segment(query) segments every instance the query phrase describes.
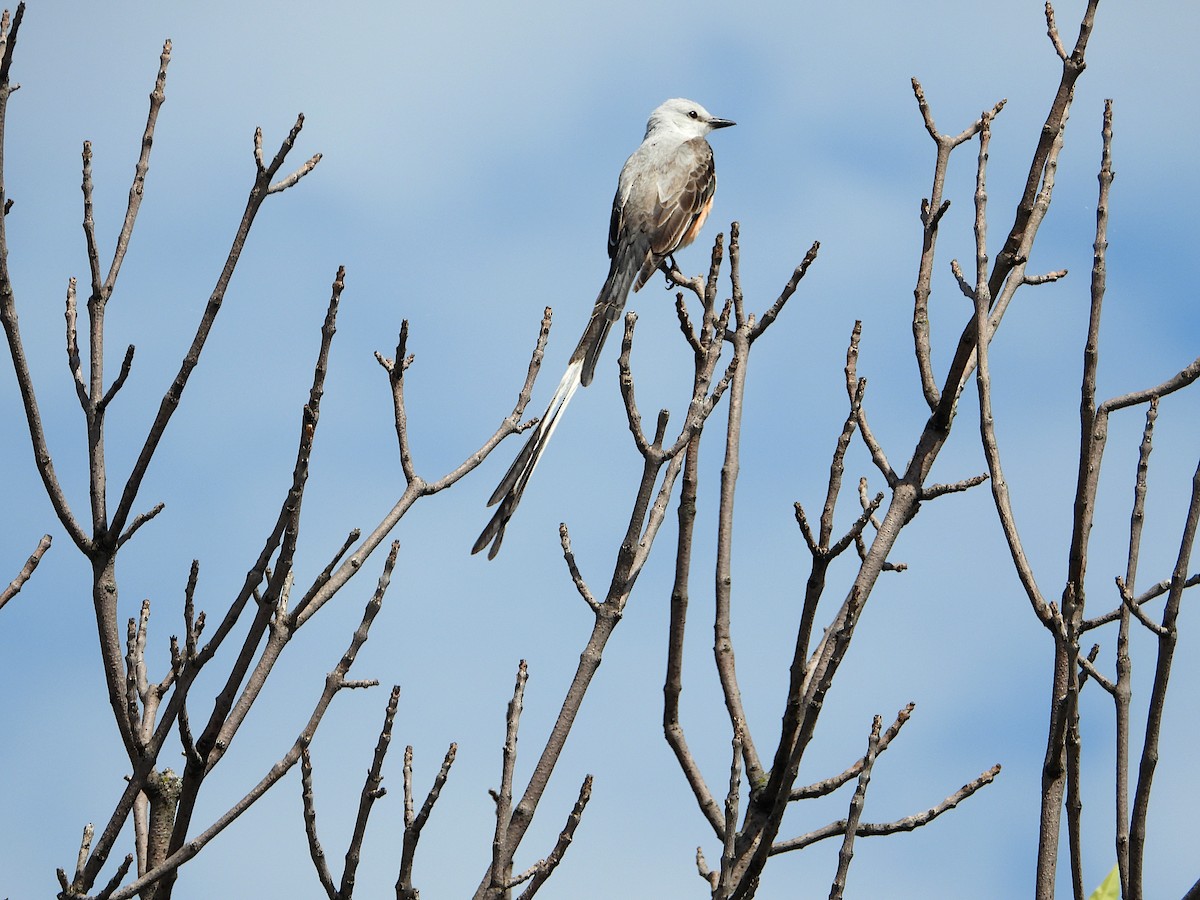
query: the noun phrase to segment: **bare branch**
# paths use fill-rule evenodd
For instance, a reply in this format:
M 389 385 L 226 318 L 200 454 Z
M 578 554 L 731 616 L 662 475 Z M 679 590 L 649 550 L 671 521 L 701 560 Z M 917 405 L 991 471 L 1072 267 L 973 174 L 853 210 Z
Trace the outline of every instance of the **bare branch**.
M 961 292 L 968 300 L 975 301 L 975 289 L 967 280 L 957 259 L 952 259 L 950 263 L 951 271 Z
M 519 802 L 512 810 L 505 836 L 509 847 L 515 848 L 525 834 L 563 750 L 586 693 L 600 663 L 606 645 L 633 590 L 666 515 L 674 484 L 685 459 L 684 451 L 696 433 L 700 431 L 736 368 L 736 359 L 729 364 L 724 378 L 709 390 L 723 343 L 715 328 L 728 320 L 728 302 L 717 319 L 715 315 L 716 279 L 710 278 L 705 287 L 705 317 L 702 335 L 713 337 L 702 359 L 696 358 L 692 397 L 677 441 L 669 448 L 663 448 L 668 418 L 665 410 L 660 413 L 653 442 L 645 445 L 643 470 L 624 538 L 621 542 L 608 592 L 596 611 L 593 627 L 556 719 Z M 511 869 L 511 856 L 506 856 L 500 869 L 490 865 L 475 893 L 477 898 L 491 897 L 502 890 Z M 628 377 L 628 358 L 632 318 L 626 317 L 626 340 L 622 348 L 624 379 Z M 636 424 L 636 407 L 631 410 Z
M 1136 895 L 1141 895 L 1147 815 L 1151 788 L 1159 755 L 1159 747 L 1165 703 L 1177 638 L 1177 623 L 1187 572 L 1200 522 L 1200 462 L 1192 479 L 1190 500 L 1182 531 L 1179 549 L 1171 580 L 1172 584 L 1163 612 L 1161 624 L 1165 633 L 1158 636 L 1158 652 L 1150 698 L 1148 702 L 1146 727 L 1130 823 L 1129 852 L 1129 882 Z
M 135 857 L 131 854 L 126 854 L 122 861 L 113 875 L 102 890 L 96 896 L 96 900 L 109 900 L 129 871 Z
M 530 399 L 533 385 L 540 368 L 549 332 L 551 317 L 551 307 L 545 307 L 538 338 L 530 362 L 524 384 L 512 413 L 483 445 L 456 468 L 438 480 L 424 483 L 423 490 L 424 494 L 436 493 L 450 486 L 478 466 L 503 439 L 511 434 L 520 433 L 536 424 L 536 418 L 522 425 L 520 418 Z
M 413 816 L 412 787 L 411 781 L 412 747 L 406 747 L 404 772 L 405 812 L 405 825 L 401 865 L 396 887 L 397 900 L 417 900 L 418 893 L 412 886 L 412 868 L 417 846 L 423 829 L 446 781 L 457 752 L 457 743 L 451 743 L 436 777 L 418 814 Z
M 1152 599 L 1167 594 L 1172 585 L 1171 579 L 1166 579 L 1157 583 L 1146 591 L 1139 595 L 1136 602 L 1140 606 Z M 1200 584 L 1200 573 L 1188 577 L 1183 584 L 1184 589 Z
M 264 165 L 262 149 L 262 135 L 261 128 L 256 129 L 254 140 L 254 153 L 260 181 L 267 184 L 277 173 L 294 144 L 303 126 L 305 116 L 301 112 L 270 165 Z M 318 152 L 290 175 L 267 188 L 266 193 L 278 193 L 294 185 L 303 177 L 313 170 L 323 156 Z
M 92 841 L 94 834 L 94 827 L 92 823 L 88 823 L 84 827 L 79 851 L 77 857 L 76 874 L 76 878 L 81 877 L 82 872 L 90 853 Z M 65 890 L 68 886 L 65 882 L 65 873 L 59 877 L 62 884 Z
M 735 492 L 740 470 L 740 449 L 746 380 L 756 325 L 752 316 L 725 337 L 732 345 L 737 366 L 730 384 L 725 439 L 725 452 L 720 475 L 714 580 L 714 659 L 732 732 L 738 737 L 743 756 L 746 778 L 752 785 L 764 781 L 763 766 L 749 728 L 737 675 L 732 633 L 732 548 Z M 837 469 L 838 457 L 835 451 L 834 473 Z M 824 538 L 824 516 L 821 533 Z
M 1022 276 L 1022 284 L 1035 286 L 1054 282 L 1067 276 L 1068 272 L 1065 268 L 1040 275 L 1032 275 L 1026 274 Z
M 493 888 L 504 889 L 510 882 L 513 856 L 517 845 L 509 838 L 508 830 L 512 815 L 513 777 L 516 759 L 517 735 L 520 717 L 523 707 L 523 695 L 528 676 L 527 662 L 522 659 L 519 664 L 513 695 L 508 705 L 506 720 L 506 733 L 502 754 L 502 770 L 499 790 L 491 792 L 496 808 L 495 814 L 496 822 L 492 850 L 491 883 Z
M 1007 483 L 1002 469 L 991 402 L 991 382 L 988 349 L 988 314 L 991 307 L 992 297 L 988 279 L 986 243 L 986 168 L 990 130 L 986 116 L 981 130 L 976 192 L 976 226 L 977 278 L 975 290 L 976 356 L 976 378 L 980 405 L 979 424 L 982 444 L 990 475 L 993 499 L 1018 577 L 1034 611 L 1043 624 L 1050 625 L 1052 617 L 1025 552 L 1017 527 Z
M 982 483 L 990 477 L 987 473 L 983 473 L 949 484 L 933 484 L 924 488 L 921 495 L 923 500 L 932 500 L 949 493 L 953 493 L 965 491 Z
M 739 817 L 739 803 L 742 780 L 741 764 L 745 753 L 742 730 L 737 730 L 732 739 L 729 780 L 724 807 L 724 820 L 722 832 L 722 845 L 720 882 L 728 883 L 737 860 L 736 851 L 737 825 Z
M 70 277 L 68 284 L 65 309 L 66 333 L 66 346 L 68 367 L 73 379 L 80 404 L 85 413 L 88 411 L 90 402 L 82 371 L 77 329 L 77 299 L 76 292 L 77 282 L 75 277 Z
M 110 268 L 101 291 L 105 301 L 111 295 L 130 242 L 135 222 L 143 196 L 158 113 L 165 99 L 166 70 L 171 58 L 172 41 L 166 40 L 160 55 L 160 64 L 154 87 L 149 96 L 150 104 L 141 144 L 141 150 L 130 189 L 125 218 L 117 242 Z M 118 389 L 114 386 L 109 393 L 113 394 Z
M 103 412 L 124 384 L 130 372 L 135 350 L 134 345 L 129 345 L 121 365 L 118 377 L 97 404 L 97 412 Z
M 684 647 L 697 502 L 699 471 L 698 459 L 701 432 L 694 432 L 685 453 L 681 494 L 677 507 L 678 527 L 674 579 L 671 592 L 663 713 L 664 737 L 672 750 L 704 816 L 718 837 L 724 837 L 724 821 L 719 805 L 706 784 L 702 771 L 688 746 L 679 710 L 683 686 L 682 680 Z
M 1152 620 L 1142 609 L 1140 603 L 1136 602 L 1130 593 L 1128 588 L 1121 577 L 1117 575 L 1116 582 L 1120 598 L 1124 607 L 1130 611 L 1146 628 L 1159 637 L 1166 637 L 1166 631 L 1162 626 Z
M 923 243 L 914 295 L 914 304 L 912 325 L 915 351 L 924 397 L 931 410 L 938 406 L 941 396 L 933 370 L 931 351 L 929 308 L 937 236 L 940 222 L 950 206 L 950 201 L 943 198 L 950 154 L 955 148 L 973 137 L 982 126 L 982 118 L 975 121 L 957 136 L 941 134 L 938 130 L 920 82 L 913 77 L 912 86 L 926 130 L 934 141 L 937 149 L 930 197 L 922 200 L 920 216 L 923 228 Z M 1004 106 L 1005 100 L 1000 100 L 991 110 L 990 117 L 994 118 Z M 966 286 L 960 277 L 960 286 Z
M 853 856 L 853 843 L 861 817 L 862 810 L 874 763 L 878 753 L 882 723 L 881 717 L 877 715 L 874 718 L 864 762 L 859 774 L 857 787 L 852 798 L 845 826 L 842 846 L 839 852 L 839 862 L 836 874 L 829 894 L 830 900 L 840 900 L 844 895 L 845 885 L 849 867 Z
M 1081 670 L 1080 689 L 1082 687 L 1086 678 L 1090 678 L 1096 681 L 1110 696 L 1116 693 L 1117 687 L 1115 683 L 1104 676 L 1095 666 L 1095 661 L 1099 651 L 1099 644 L 1094 646 L 1088 656 L 1080 656 L 1078 660 Z
M 86 247 L 91 280 L 91 296 L 89 306 L 96 302 L 102 304 L 105 299 L 101 279 L 99 253 L 95 233 L 92 172 L 92 143 L 84 140 L 82 152 L 82 186 L 84 214 L 82 226 L 84 230 Z M 95 358 L 95 350 L 93 350 L 93 361 Z
M 46 438 L 27 357 L 24 350 L 19 328 L 12 283 L 7 263 L 8 256 L 5 227 L 6 218 L 0 215 L 0 323 L 4 328 L 18 386 L 22 399 L 36 467 L 55 513 L 72 540 L 85 554 L 92 550 L 92 542 L 74 516 L 56 474 Z M 0 122 L 3 120 L 8 95 L 0 79 Z M 11 53 L 11 37 L 5 52 Z M 3 186 L 0 182 L 0 199 L 3 199 Z
M 1054 172 L 1062 141 L 1062 136 L 1074 94 L 1074 86 L 1085 67 L 1085 52 L 1091 33 L 1098 0 L 1090 0 L 1081 20 L 1080 33 L 1074 49 L 1069 57 L 1064 58 L 1059 86 L 1041 131 L 1038 145 L 1033 155 L 1021 199 L 1018 204 L 1013 224 L 992 269 L 988 282 L 988 296 L 998 304 L 988 333 L 994 332 L 998 320 L 1018 283 L 1005 284 L 1010 274 L 1019 267 L 1018 278 L 1023 278 L 1023 267 L 1049 204 Z M 948 426 L 980 332 L 973 323 L 968 323 L 962 333 L 936 408 L 938 424 L 944 429 Z
M 857 422 L 859 433 L 871 456 L 873 462 L 883 475 L 889 486 L 894 488 L 900 479 L 888 462 L 887 458 L 868 424 L 865 409 L 860 402 L 857 412 Z M 853 398 L 858 385 L 857 364 L 862 328 L 862 320 L 856 320 L 851 335 L 847 351 L 845 372 L 847 392 Z M 865 393 L 865 378 L 863 388 Z
M 869 498 L 867 478 L 859 478 L 858 487 L 858 498 L 864 515 L 859 520 L 862 524 L 856 523 L 837 546 L 839 554 L 846 540 L 853 539 L 861 561 L 865 561 L 867 557 L 867 548 L 862 534 L 868 521 L 878 533 L 883 526 L 874 513 L 880 506 L 882 502 L 882 494 L 876 494 L 874 499 Z M 882 571 L 904 572 L 907 568 L 907 563 L 892 563 L 885 560 L 882 564 Z
M 751 328 L 749 338 L 751 342 L 755 341 L 775 320 L 783 307 L 794 293 L 809 267 L 815 260 L 819 251 L 820 245 L 819 241 L 814 241 L 801 263 L 796 267 L 792 275 L 778 297 Z M 733 239 L 736 240 L 736 233 L 737 223 L 733 223 Z M 731 253 L 733 245 L 731 241 Z
M 874 524 L 877 529 L 879 524 L 875 514 L 882 505 L 884 498 L 884 492 L 879 492 L 869 502 L 865 501 L 865 494 L 860 494 L 860 500 L 864 501 L 863 511 L 855 522 L 841 538 L 824 552 L 827 559 L 832 560 L 842 553 L 853 542 L 862 543 L 862 533 L 869 522 Z M 866 480 L 860 478 L 860 489 L 865 490 Z
M 355 527 L 348 534 L 342 545 L 327 565 L 317 577 L 304 596 L 296 606 L 296 614 L 300 615 L 316 593 L 328 582 L 334 569 L 343 558 L 352 545 L 358 541 L 361 536 L 361 529 Z
M 1103 414 L 1143 403 L 1166 396 L 1188 386 L 1200 378 L 1200 357 L 1198 357 L 1169 379 L 1151 388 L 1133 392 L 1106 400 L 1098 406 L 1098 412 Z
M 820 521 L 819 547 L 827 550 L 832 536 L 834 512 L 844 473 L 844 459 L 856 426 L 863 400 L 866 386 L 866 379 L 859 378 L 853 386 L 847 380 L 847 389 L 850 394 L 850 408 L 842 430 L 836 443 L 831 462 L 826 497 Z
M 372 762 L 360 793 L 359 805 L 351 840 L 345 856 L 345 865 L 339 891 L 339 900 L 348 900 L 352 897 L 356 882 L 356 874 L 361 855 L 362 844 L 365 837 L 367 824 L 374 802 L 385 794 L 386 790 L 382 785 L 382 767 L 389 747 L 400 694 L 400 685 L 394 685 L 391 691 L 385 712 L 385 717 L 373 756 Z
M 789 800 L 809 799 L 828 795 L 859 775 L 866 763 L 865 755 L 837 776 L 790 791 Z M 883 753 L 910 717 L 916 705 L 911 702 L 899 711 L 893 724 L 880 736 L 876 754 Z
M 637 319 L 636 313 L 630 310 L 625 317 L 625 328 L 622 339 L 620 355 L 618 361 L 620 376 L 621 395 L 625 404 L 630 430 L 639 451 L 647 459 L 651 453 L 651 445 L 647 440 L 641 425 L 642 418 L 637 408 L 630 359 L 634 330 Z
M 1118 875 L 1123 895 L 1129 896 L 1129 834 L 1130 830 L 1129 795 L 1130 712 L 1132 699 L 1132 661 L 1130 655 L 1130 611 L 1123 606 L 1118 608 L 1119 622 L 1115 656 L 1116 682 L 1113 693 L 1115 721 L 1115 775 L 1116 851 Z M 1158 413 L 1159 402 L 1154 398 L 1147 407 L 1134 482 L 1134 500 L 1130 518 L 1129 545 L 1124 580 L 1118 577 L 1117 586 L 1123 602 L 1127 594 L 1131 596 L 1136 579 L 1145 514 L 1145 500 L 1148 489 L 1148 472 L 1154 428 Z M 1103 133 L 1106 159 L 1111 141 L 1111 124 L 1112 104 L 1110 99 L 1106 103 Z M 1107 180 L 1102 163 L 1100 178 L 1102 193 L 1111 179 L 1111 165 Z
M 47 534 L 42 537 L 37 546 L 15 578 L 0 592 L 0 609 L 20 591 L 32 575 L 45 553 L 50 547 L 52 540 L 51 535 Z
M 935 124 L 921 84 L 914 76 L 911 82 L 927 131 L 937 144 L 948 143 L 953 147 L 966 142 L 975 136 L 979 131 L 982 124 L 981 120 L 977 119 L 956 136 L 941 134 Z M 987 114 L 991 118 L 995 118 L 1007 103 L 1006 99 L 1000 99 Z
M 997 764 L 935 806 L 917 814 L 888 823 L 860 823 L 855 830 L 855 837 L 872 837 L 914 830 L 932 821 L 943 813 L 955 807 L 982 787 L 992 782 L 1002 768 Z M 822 840 L 844 834 L 847 820 L 841 819 L 801 836 L 773 844 L 769 851 L 771 855 L 797 850 Z
M 376 352 L 376 358 L 387 372 L 392 389 L 395 427 L 400 456 L 401 467 L 407 483 L 412 484 L 417 478 L 412 460 L 408 437 L 407 412 L 404 397 L 404 374 L 413 361 L 413 357 L 407 353 L 408 319 L 403 319 L 401 325 L 394 359 L 386 359 Z
M 301 116 L 269 167 L 264 168 L 261 159 L 261 131 L 256 132 L 256 149 L 257 177 L 221 272 L 206 305 L 192 342 L 181 363 L 179 371 L 165 394 L 136 461 L 128 477 L 110 527 L 112 533 L 121 534 L 152 458 L 171 418 L 178 407 L 189 379 L 196 366 L 224 300 L 225 294 L 259 209 L 269 192 L 267 185 L 285 159 L 293 144 L 302 124 Z
M 824 553 L 821 547 L 812 531 L 806 514 L 801 503 L 797 500 L 794 504 L 794 513 L 796 520 L 806 544 L 811 554 L 815 556 Z
M 295 171 L 283 179 L 271 185 L 268 190 L 268 193 L 277 193 L 287 189 L 293 186 L 302 178 L 313 170 L 322 158 L 322 153 L 316 153 L 299 168 Z
M 560 542 L 563 550 L 564 558 L 573 582 L 581 596 L 593 612 L 597 612 L 600 605 L 588 587 L 579 569 L 571 546 L 568 529 L 566 523 L 561 523 L 559 528 L 560 534 Z
M 715 892 L 719 884 L 720 873 L 709 869 L 701 847 L 698 846 L 695 855 L 695 860 L 698 872 L 701 878 L 706 881 Z
M 366 606 L 362 620 L 335 669 L 327 675 L 324 689 L 316 704 L 308 722 L 288 751 L 250 791 L 200 834 L 182 843 L 161 864 L 111 895 L 111 900 L 129 900 L 143 891 L 146 887 L 175 872 L 179 867 L 193 858 L 218 834 L 231 824 L 289 771 L 301 757 L 304 749 L 310 745 L 317 728 L 334 697 L 341 688 L 355 686 L 345 677 L 366 640 L 372 623 L 379 610 L 391 576 L 399 546 L 399 542 L 394 542 L 374 594 Z
M 535 865 L 529 884 L 521 894 L 518 900 L 530 900 L 551 875 L 565 854 L 573 840 L 574 834 L 591 795 L 593 777 L 589 774 L 585 778 L 581 786 L 577 800 L 565 824 L 551 853 Z
M 312 767 L 310 753 L 308 747 L 303 747 L 301 753 L 301 791 L 305 828 L 310 854 L 317 872 L 318 878 L 329 900 L 339 900 L 338 893 L 327 864 L 324 851 L 320 843 L 316 828 L 316 814 L 312 783 Z
M 31 374 L 19 330 L 12 280 L 8 265 L 6 215 L 0 215 L 0 324 L 4 328 L 31 440 L 35 464 L 55 513 L 74 543 L 86 554 L 92 549 L 92 543 L 73 515 L 57 477 L 46 441 Z M 3 36 L 2 55 L 0 59 L 0 123 L 5 122 L 8 99 L 18 87 L 10 82 L 11 65 L 19 28 L 24 16 L 24 3 L 19 3 Z M 0 206 L 6 214 L 12 203 L 7 196 L 3 177 L 2 158 L 0 154 Z
M 675 308 L 681 331 L 685 339 L 692 348 L 695 354 L 699 355 L 704 352 L 688 313 L 682 291 L 676 294 Z
M 165 504 L 160 502 L 148 511 L 137 515 L 119 538 L 117 544 L 118 548 L 127 542 L 141 527 L 159 514 L 165 508 Z
M 1065 62 L 1068 58 L 1067 52 L 1062 43 L 1058 31 L 1053 8 L 1049 0 L 1045 1 L 1045 15 L 1047 23 L 1047 33 L 1059 58 Z

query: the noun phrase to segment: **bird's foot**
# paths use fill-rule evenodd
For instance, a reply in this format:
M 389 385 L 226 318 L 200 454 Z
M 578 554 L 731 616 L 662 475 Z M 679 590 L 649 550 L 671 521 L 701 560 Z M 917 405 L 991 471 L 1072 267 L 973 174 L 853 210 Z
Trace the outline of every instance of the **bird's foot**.
M 669 291 L 674 289 L 679 285 L 673 277 L 673 273 L 679 271 L 676 263 L 672 254 L 667 257 L 662 266 L 666 280 L 665 289 Z

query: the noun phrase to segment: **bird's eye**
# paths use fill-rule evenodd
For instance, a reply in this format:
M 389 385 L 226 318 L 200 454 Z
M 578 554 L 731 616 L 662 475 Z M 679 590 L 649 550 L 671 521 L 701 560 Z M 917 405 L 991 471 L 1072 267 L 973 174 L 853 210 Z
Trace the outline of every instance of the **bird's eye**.
M 688 112 L 688 116 L 693 119 L 697 119 L 699 117 L 697 111 L 694 109 Z

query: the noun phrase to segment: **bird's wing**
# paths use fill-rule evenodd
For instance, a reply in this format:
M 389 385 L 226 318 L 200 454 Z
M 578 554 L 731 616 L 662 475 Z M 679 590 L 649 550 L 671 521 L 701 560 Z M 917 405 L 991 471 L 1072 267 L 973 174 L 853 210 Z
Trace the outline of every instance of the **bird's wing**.
M 654 184 L 655 194 L 652 204 L 647 204 L 648 219 L 639 225 L 649 239 L 652 255 L 643 265 L 634 286 L 635 291 L 641 287 L 664 258 L 693 241 L 703 224 L 711 205 L 716 186 L 716 179 L 712 149 L 704 138 L 698 137 L 680 144 L 670 160 L 656 170 Z

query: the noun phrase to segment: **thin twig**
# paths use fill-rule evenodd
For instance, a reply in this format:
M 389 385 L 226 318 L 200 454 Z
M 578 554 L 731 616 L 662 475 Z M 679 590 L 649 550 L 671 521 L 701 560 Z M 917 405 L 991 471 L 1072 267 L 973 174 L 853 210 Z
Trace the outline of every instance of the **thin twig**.
M 894 488 L 900 479 L 891 466 L 881 446 L 875 437 L 868 423 L 864 405 L 860 403 L 857 409 L 857 424 L 859 433 L 871 456 L 872 460 L 883 475 L 889 486 Z M 847 391 L 852 398 L 858 386 L 857 365 L 862 329 L 862 320 L 855 320 L 847 350 L 845 371 Z
M 495 826 L 492 850 L 491 881 L 494 889 L 504 889 L 511 877 L 512 860 L 517 846 L 509 839 L 508 830 L 512 815 L 513 777 L 516 760 L 517 737 L 525 687 L 528 677 L 527 662 L 522 659 L 519 664 L 512 698 L 508 704 L 506 720 L 506 733 L 502 753 L 502 770 L 499 790 L 491 792 L 495 805 Z
M 566 523 L 560 523 L 560 541 L 563 551 L 564 558 L 573 582 L 581 596 L 594 613 L 599 610 L 599 603 L 595 598 L 585 581 L 578 567 L 571 545 L 568 529 Z
M 368 820 L 375 801 L 387 794 L 383 785 L 382 767 L 391 742 L 392 732 L 400 695 L 400 685 L 394 685 L 390 693 L 384 720 L 369 769 L 360 793 L 359 804 L 351 840 L 345 855 L 345 865 L 340 885 L 338 900 L 351 900 L 356 884 L 356 873 L 361 857 L 362 844 L 365 837 Z
M 146 512 L 137 515 L 118 539 L 117 546 L 119 548 L 131 538 L 141 527 L 159 514 L 165 508 L 165 504 L 160 502 Z
M 37 546 L 15 578 L 0 592 L 0 609 L 21 590 L 35 571 L 43 556 L 51 545 L 52 539 L 50 535 L 46 533 L 40 540 Z
M 1131 613 L 1152 633 L 1159 637 L 1165 636 L 1166 630 L 1159 624 L 1150 618 L 1132 596 L 1122 577 L 1116 576 L 1116 583 L 1123 608 Z
M 780 295 L 758 319 L 756 324 L 751 328 L 749 339 L 752 343 L 771 325 L 795 291 L 810 266 L 816 260 L 820 247 L 819 241 L 814 241 L 801 263 L 797 266 L 789 280 L 781 291 Z
M 980 405 L 979 424 L 982 444 L 988 467 L 994 503 L 1018 578 L 1035 613 L 1045 625 L 1053 619 L 1024 549 L 1017 526 L 1007 482 L 1002 469 L 991 401 L 991 383 L 987 335 L 988 317 L 992 299 L 988 279 L 986 240 L 986 168 L 990 135 L 989 118 L 985 115 L 981 133 L 976 183 L 976 211 L 975 228 L 977 261 L 975 295 L 976 348 L 976 378 Z
M 585 808 L 591 797 L 593 776 L 589 774 L 585 778 L 581 786 L 577 800 L 550 854 L 536 864 L 528 886 L 519 896 L 519 900 L 530 900 L 553 873 L 571 844 Z
M 720 476 L 714 581 L 714 659 L 732 732 L 740 737 L 746 779 L 753 785 L 763 781 L 763 767 L 749 729 L 738 680 L 732 634 L 732 551 L 735 491 L 740 470 L 740 445 L 746 381 L 755 326 L 751 316 L 725 338 L 733 347 L 734 359 L 739 361 L 730 386 L 725 439 L 725 452 Z
M 858 776 L 866 763 L 865 755 L 838 775 L 791 791 L 789 799 L 794 800 L 809 799 L 822 796 L 826 796 Z M 899 711 L 893 724 L 880 735 L 876 754 L 884 752 L 903 726 L 909 719 L 916 705 L 911 702 Z
M 345 677 L 366 640 L 371 626 L 382 604 L 383 597 L 389 583 L 400 544 L 394 541 L 375 592 L 365 608 L 363 618 L 336 667 L 326 677 L 325 687 L 307 723 L 287 752 L 253 788 L 202 832 L 184 843 L 157 867 L 112 894 L 111 900 L 129 900 L 143 891 L 146 887 L 175 872 L 179 867 L 193 858 L 212 840 L 252 805 L 288 772 L 300 759 L 304 749 L 310 745 L 317 729 L 335 695 L 343 688 L 356 685 Z
M 303 121 L 301 116 L 281 146 L 270 166 L 263 168 L 261 161 L 261 131 L 256 132 L 257 176 L 248 198 L 246 207 L 219 277 L 206 305 L 192 342 L 181 363 L 179 371 L 165 394 L 136 461 L 129 475 L 110 525 L 110 531 L 118 535 L 122 532 L 152 458 L 179 403 L 191 375 L 195 368 L 225 298 L 225 294 L 258 211 L 267 195 L 270 180 L 282 165 L 298 134 Z
M 404 832 L 401 863 L 396 886 L 397 900 L 417 900 L 418 892 L 412 887 L 412 870 L 415 854 L 422 831 L 439 797 L 457 753 L 457 743 L 451 743 L 433 783 L 419 812 L 414 816 L 412 793 L 412 746 L 406 747 L 404 769 Z
M 664 737 L 672 750 L 704 816 L 718 837 L 724 836 L 724 821 L 720 807 L 706 783 L 699 765 L 689 749 L 684 729 L 680 719 L 680 699 L 683 689 L 683 666 L 687 613 L 689 602 L 689 582 L 695 526 L 699 475 L 699 455 L 701 432 L 694 432 L 684 456 L 683 479 L 680 498 L 677 506 L 678 532 L 676 546 L 674 579 L 671 594 L 663 711 Z
M 937 408 L 940 398 L 940 393 L 933 369 L 931 349 L 931 325 L 929 319 L 929 299 L 932 288 L 932 277 L 939 224 L 950 206 L 950 201 L 943 198 L 950 153 L 957 147 L 974 137 L 982 126 L 982 118 L 976 120 L 956 136 L 940 133 L 936 125 L 922 86 L 914 77 L 911 83 L 926 130 L 934 141 L 937 148 L 930 196 L 922 200 L 920 213 L 923 230 L 923 243 L 914 295 L 913 324 L 914 348 L 925 399 L 931 409 Z M 1006 101 L 1002 99 L 990 110 L 990 117 L 994 118 L 1004 106 Z M 969 297 L 973 295 L 960 277 L 959 283 Z
M 830 900 L 841 900 L 844 894 L 848 871 L 853 855 L 853 845 L 865 800 L 865 794 L 869 784 L 875 760 L 878 754 L 882 724 L 882 718 L 876 714 L 873 720 L 867 751 L 857 781 L 857 786 L 851 801 L 845 827 L 842 846 L 839 852 L 839 863 L 829 895 Z
M 301 755 L 301 792 L 304 823 L 310 855 L 317 871 L 317 876 L 329 900 L 339 900 L 338 893 L 327 864 L 325 854 L 316 831 L 316 814 L 312 783 L 312 767 L 310 753 L 308 747 L 303 747 Z
M 945 812 L 951 810 L 982 787 L 992 782 L 1002 768 L 997 764 L 935 806 L 917 814 L 887 823 L 860 823 L 855 830 L 855 837 L 871 837 L 910 831 L 927 824 Z M 800 836 L 773 844 L 769 851 L 773 855 L 801 849 L 819 841 L 845 834 L 846 820 L 842 819 Z
M 828 550 L 832 536 L 834 513 L 843 478 L 845 455 L 855 431 L 866 388 L 866 379 L 858 378 L 852 389 L 848 380 L 847 387 L 850 394 L 850 408 L 841 432 L 835 446 L 831 462 L 825 502 L 820 520 L 819 542 L 818 546 L 823 550 Z
M 1085 67 L 1085 52 L 1092 30 L 1098 0 L 1090 0 L 1081 20 L 1079 37 L 1070 56 L 1064 58 L 1059 86 L 1046 117 L 1029 169 L 1021 199 L 1018 204 L 1013 224 L 988 278 L 988 294 L 998 305 L 1016 289 L 1017 284 L 1004 285 L 1010 274 L 1019 268 L 1018 279 L 1023 277 L 1023 267 L 1044 216 L 1053 182 L 1053 172 L 1074 93 L 1074 86 Z M 958 395 L 975 349 L 979 329 L 969 322 L 962 333 L 936 408 L 938 424 L 944 429 L 949 426 Z
M 1080 684 L 1081 690 L 1087 678 L 1094 680 L 1110 695 L 1114 695 L 1116 691 L 1116 684 L 1101 673 L 1095 666 L 1095 659 L 1098 653 L 1099 645 L 1095 645 L 1092 652 L 1087 656 L 1081 656 L 1078 660 L 1081 669 Z
M 922 500 L 932 500 L 949 493 L 955 493 L 965 491 L 982 483 L 990 477 L 988 473 L 983 473 L 949 484 L 935 484 L 925 487 L 922 492 Z
M 713 385 L 711 380 L 721 352 L 721 339 L 715 336 L 703 359 L 697 359 L 692 396 L 677 440 L 668 448 L 664 448 L 668 418 L 665 409 L 659 415 L 653 442 L 642 444 L 644 466 L 626 531 L 618 550 L 613 575 L 607 591 L 596 612 L 593 627 L 557 717 L 519 802 L 513 807 L 505 838 L 510 848 L 516 849 L 526 832 L 560 757 L 590 684 L 600 664 L 605 647 L 622 614 L 667 513 L 675 481 L 683 465 L 685 448 L 700 430 L 727 387 L 735 364 L 731 362 L 724 378 Z M 510 877 L 511 857 L 501 861 L 510 867 L 501 873 L 493 864 L 484 875 L 474 896 L 480 898 L 494 897 Z M 623 394 L 633 383 L 628 360 L 633 318 L 627 314 L 622 367 Z M 704 287 L 706 309 L 703 333 L 709 334 L 710 308 L 717 281 L 711 277 Z M 635 404 L 626 402 L 631 431 L 641 430 Z M 729 303 L 713 326 L 725 327 Z
M 743 737 L 740 732 L 735 732 L 732 742 L 729 779 L 724 808 L 724 820 L 722 834 L 722 848 L 719 884 L 729 885 L 737 859 L 736 852 L 737 825 L 739 818 L 739 804 L 742 780 L 742 760 L 744 756 Z
M 1146 828 L 1151 788 L 1159 755 L 1159 746 L 1165 702 L 1178 635 L 1177 624 L 1188 567 L 1200 522 L 1200 462 L 1192 480 L 1191 496 L 1181 535 L 1180 546 L 1172 575 L 1172 586 L 1164 607 L 1161 624 L 1166 632 L 1158 637 L 1158 651 L 1152 687 L 1147 709 L 1146 728 L 1131 816 L 1129 851 L 1129 883 L 1132 896 L 1139 899 L 1142 895 L 1142 884 Z

